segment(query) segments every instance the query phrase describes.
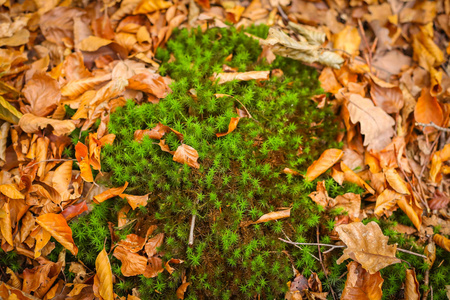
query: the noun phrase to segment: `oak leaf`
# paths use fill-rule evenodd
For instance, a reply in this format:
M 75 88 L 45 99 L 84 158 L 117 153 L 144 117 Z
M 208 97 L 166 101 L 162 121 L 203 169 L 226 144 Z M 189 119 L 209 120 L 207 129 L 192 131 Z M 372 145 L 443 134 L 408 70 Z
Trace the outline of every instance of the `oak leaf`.
M 349 258 L 361 264 L 363 268 L 371 274 L 374 274 L 380 270 L 392 264 L 401 262 L 401 260 L 395 257 L 397 245 L 387 245 L 389 238 L 384 236 L 378 224 L 372 221 L 366 225 L 360 222 L 354 222 L 347 225 L 341 225 L 336 228 L 340 239 L 346 244 L 348 248 L 344 249 L 344 253 L 337 261 L 338 264 Z
M 98 288 L 98 292 L 104 300 L 114 300 L 113 283 L 113 277 L 110 263 L 107 252 L 104 248 L 98 255 L 95 262 L 96 272 L 96 276 L 99 284 Z
M 359 122 L 361 126 L 361 132 L 365 137 L 364 142 L 364 146 L 368 146 L 368 150 L 374 149 L 375 150 L 381 150 L 390 144 L 392 136 L 394 135 L 394 131 L 393 127 L 395 123 L 394 119 L 390 116 L 382 109 L 380 107 L 376 107 L 370 99 L 364 98 L 360 95 L 352 93 L 348 99 L 349 102 L 347 106 L 350 116 L 351 121 L 355 124 Z
M 351 262 L 347 265 L 348 273 L 346 283 L 340 300 L 357 300 L 361 299 L 368 300 L 380 300 L 382 297 L 382 285 L 384 281 L 381 276 L 380 272 L 378 271 L 372 274 L 366 271 L 359 263 L 355 262 Z
M 307 180 L 311 181 L 313 180 L 325 172 L 341 159 L 343 155 L 343 151 L 339 149 L 326 149 L 321 155 L 318 160 L 314 161 L 311 166 L 309 166 L 307 170 L 306 175 Z
M 74 242 L 72 235 L 72 231 L 63 215 L 59 214 L 51 213 L 41 215 L 36 218 L 36 222 L 44 229 L 48 231 L 60 244 L 68 250 L 74 255 L 77 255 L 78 249 Z
M 179 146 L 175 152 L 172 160 L 180 163 L 189 165 L 191 167 L 198 169 L 200 168 L 200 164 L 197 161 L 199 157 L 197 151 L 193 148 L 192 147 L 185 144 L 183 144 Z

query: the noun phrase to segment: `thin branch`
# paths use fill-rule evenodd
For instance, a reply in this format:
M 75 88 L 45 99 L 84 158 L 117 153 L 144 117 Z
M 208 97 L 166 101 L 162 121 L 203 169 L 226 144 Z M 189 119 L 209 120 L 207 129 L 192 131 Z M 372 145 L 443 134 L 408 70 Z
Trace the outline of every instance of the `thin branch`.
M 437 125 L 432 122 L 428 123 L 429 124 L 417 122 L 415 124 L 416 126 L 431 127 L 432 127 L 438 130 L 446 132 L 450 132 L 450 128 L 448 128 L 442 127 Z
M 194 242 L 194 230 L 195 226 L 196 214 L 193 214 L 192 216 L 190 230 L 189 239 L 189 243 L 188 241 L 189 246 L 192 246 Z
M 323 253 L 326 253 L 335 248 L 346 248 L 346 246 L 340 245 L 335 245 L 319 243 L 301 243 L 293 242 L 290 240 L 285 240 L 281 238 L 278 239 L 289 244 L 296 245 L 296 246 L 300 245 L 307 246 L 321 246 L 332 247 L 332 249 L 330 249 Z M 417 253 L 407 250 L 399 248 L 397 248 L 397 251 L 402 252 L 420 257 L 424 258 L 428 258 L 426 256 L 421 254 Z
M 280 238 L 279 239 L 285 242 L 293 245 L 301 250 L 303 250 L 303 248 L 302 248 L 294 242 L 290 240 L 290 239 L 282 229 L 282 231 L 287 240 L 284 240 Z M 320 261 L 319 258 L 318 258 L 314 255 L 313 254 L 308 252 L 310 255 L 318 261 Z

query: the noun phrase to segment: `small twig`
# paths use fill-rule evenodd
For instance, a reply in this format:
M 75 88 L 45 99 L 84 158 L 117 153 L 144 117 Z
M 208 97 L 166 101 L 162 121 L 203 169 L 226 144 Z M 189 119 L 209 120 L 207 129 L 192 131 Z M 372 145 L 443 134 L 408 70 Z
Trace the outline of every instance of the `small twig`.
M 428 123 L 429 124 L 417 122 L 415 124 L 416 126 L 431 127 L 432 127 L 438 130 L 445 132 L 450 132 L 450 128 L 448 128 L 442 127 L 437 125 L 432 122 Z
M 281 240 L 289 244 L 291 244 L 300 249 L 301 250 L 303 250 L 303 248 L 302 248 L 297 244 L 299 243 L 296 243 L 290 240 L 290 239 L 282 229 L 282 232 L 286 238 L 288 240 L 286 240 L 279 238 Z M 318 261 L 320 261 L 319 258 L 318 258 L 314 255 L 313 254 L 308 252 L 310 255 Z
M 318 250 L 320 262 L 322 269 L 327 280 L 328 281 L 329 281 L 327 273 L 325 267 L 323 263 L 322 256 L 319 244 L 318 246 Z M 317 226 L 316 229 L 317 242 L 318 244 L 320 243 L 319 234 L 319 226 Z M 331 284 L 329 283 L 330 290 L 332 294 L 334 300 L 336 300 L 336 296 Z
M 194 231 L 195 227 L 196 215 L 194 212 L 192 215 L 191 221 L 190 232 L 188 241 L 188 245 L 191 247 L 193 246 L 194 242 Z M 199 201 L 199 200 L 197 199 L 195 203 L 195 205 L 196 207 Z
M 285 240 L 281 238 L 278 239 L 280 240 L 287 243 L 295 245 L 314 246 L 323 246 L 335 248 L 346 248 L 346 246 L 326 244 L 320 243 L 299 243 Z M 421 254 L 417 253 L 407 250 L 399 248 L 397 248 L 397 251 L 406 253 L 420 257 L 424 258 L 428 258 L 426 256 Z M 325 253 L 330 251 L 331 250 L 327 250 Z
M 36 162 L 29 166 L 30 167 L 32 167 L 37 164 L 47 162 L 54 162 L 71 161 L 76 161 L 76 159 L 46 159 L 48 160 L 44 160 L 37 162 Z

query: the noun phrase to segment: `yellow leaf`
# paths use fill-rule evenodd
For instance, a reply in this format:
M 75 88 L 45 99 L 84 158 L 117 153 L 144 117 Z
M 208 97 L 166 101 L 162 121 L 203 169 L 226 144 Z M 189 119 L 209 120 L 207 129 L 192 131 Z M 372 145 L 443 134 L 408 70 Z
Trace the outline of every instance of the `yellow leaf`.
M 96 275 L 99 281 L 99 289 L 98 291 L 101 297 L 105 300 L 114 300 L 113 284 L 113 280 L 111 267 L 107 252 L 103 249 L 99 254 L 96 259 L 95 263 L 96 271 Z
M 341 159 L 343 155 L 343 151 L 339 149 L 329 149 L 324 151 L 321 155 L 318 160 L 314 161 L 312 165 L 308 167 L 306 175 L 307 180 L 311 181 L 313 180 L 325 172 Z
M 0 97 L 0 119 L 4 120 L 12 124 L 18 124 L 19 120 L 22 116 L 22 115 L 23 114 L 16 110 L 17 109 L 13 106 L 1 96 Z
M 450 240 L 443 236 L 439 234 L 435 234 L 433 237 L 433 241 L 439 246 L 445 250 L 450 252 Z
M 405 181 L 401 178 L 397 171 L 393 168 L 389 168 L 384 171 L 384 174 L 387 181 L 392 188 L 398 193 L 406 195 L 410 195 L 410 193 Z
M 17 188 L 14 184 L 4 184 L 0 185 L 0 193 L 1 193 L 7 197 L 13 199 L 24 199 L 25 197 Z
M 166 9 L 172 6 L 172 3 L 167 1 L 159 0 L 142 0 L 137 6 L 134 10 L 133 14 L 145 14 L 153 12 L 158 10 L 165 9 Z
M 72 235 L 72 230 L 68 225 L 66 219 L 60 214 L 48 213 L 39 216 L 36 221 L 41 227 L 49 232 L 57 241 L 74 255 L 77 255 L 78 249 L 74 242 Z
M 333 36 L 334 46 L 335 49 L 339 49 L 343 50 L 347 52 L 351 55 L 357 55 L 359 52 L 359 47 L 361 42 L 361 38 L 358 31 L 355 27 L 349 26 L 347 25 L 342 31 L 338 33 Z

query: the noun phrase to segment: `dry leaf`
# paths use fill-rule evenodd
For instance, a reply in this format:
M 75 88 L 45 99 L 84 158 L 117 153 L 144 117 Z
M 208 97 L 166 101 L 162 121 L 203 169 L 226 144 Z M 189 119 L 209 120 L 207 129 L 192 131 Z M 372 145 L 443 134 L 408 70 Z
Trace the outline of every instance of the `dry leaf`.
M 351 193 L 347 193 L 343 195 L 338 195 L 333 202 L 333 207 L 339 207 L 344 209 L 344 211 L 348 212 L 348 215 L 351 221 L 360 221 L 361 196 L 357 194 Z
M 439 126 L 443 126 L 444 118 L 443 112 L 436 97 L 431 96 L 429 89 L 423 88 L 414 110 L 414 115 L 416 122 L 427 124 L 431 122 Z M 427 127 L 422 130 L 427 134 L 437 130 L 431 127 Z
M 415 270 L 413 269 L 408 269 L 406 270 L 405 289 L 405 299 L 412 300 L 420 300 L 419 284 L 416 277 Z
M 333 36 L 334 49 L 340 49 L 348 53 L 352 56 L 358 55 L 359 51 L 359 47 L 361 42 L 361 38 L 358 31 L 355 27 L 349 26 L 347 25 L 344 30 Z
M 343 151 L 339 149 L 329 149 L 324 151 L 321 155 L 318 160 L 314 161 L 312 165 L 308 167 L 306 175 L 307 180 L 311 181 L 313 180 L 325 172 L 341 159 L 343 155 Z
M 166 9 L 172 6 L 172 3 L 167 1 L 159 0 L 141 0 L 139 4 L 136 7 L 133 12 L 133 14 L 145 14 L 153 12 L 158 10 L 165 9 Z
M 129 78 L 129 83 L 128 88 L 145 92 L 154 95 L 158 98 L 165 98 L 171 90 L 165 82 L 164 78 L 157 74 L 153 74 L 149 72 L 144 73 L 137 74 Z
M 39 216 L 36 221 L 41 227 L 49 232 L 57 241 L 74 255 L 77 255 L 78 249 L 73 240 L 72 235 L 72 230 L 68 225 L 66 219 L 60 214 L 48 213 Z
M 265 214 L 258 219 L 257 221 L 243 222 L 242 225 L 244 227 L 250 225 L 262 223 L 270 221 L 277 220 L 290 217 L 290 209 L 285 209 L 287 210 L 284 210 L 272 212 Z
M 65 221 L 69 221 L 75 217 L 88 210 L 88 208 L 85 200 L 80 203 L 66 207 L 61 213 L 61 215 L 67 220 Z
M 28 112 L 40 117 L 44 117 L 47 116 L 53 112 L 61 98 L 60 86 L 56 80 L 49 76 L 44 73 L 35 73 L 31 80 L 27 82 L 22 91 L 26 99 L 31 106 Z
M 4 195 L 9 198 L 14 199 L 24 199 L 25 197 L 18 189 L 16 185 L 14 184 L 1 184 L 0 187 L 0 193 Z
M 325 181 L 318 181 L 317 184 L 316 191 L 313 192 L 309 194 L 309 197 L 316 203 L 320 205 L 324 208 L 328 208 L 327 207 L 331 199 L 328 195 L 325 185 Z
M 103 202 L 107 200 L 116 196 L 118 196 L 124 192 L 128 185 L 128 183 L 127 181 L 124 185 L 124 186 L 116 188 L 111 188 L 105 191 L 100 194 L 93 197 L 94 202 L 98 204 Z
M 128 251 L 123 247 L 117 246 L 114 250 L 113 255 L 122 262 L 121 271 L 123 275 L 127 277 L 132 276 L 142 275 L 145 271 L 147 264 L 147 258 L 136 253 Z
M 400 198 L 397 202 L 397 204 L 403 211 L 408 217 L 417 229 L 419 231 L 422 223 L 422 216 L 423 210 L 421 207 L 412 196 L 405 196 Z
M 380 300 L 382 297 L 382 285 L 384 281 L 381 276 L 379 271 L 372 274 L 366 271 L 359 263 L 355 262 L 351 262 L 347 265 L 348 273 L 346 283 L 340 300 L 357 300 L 361 299 L 370 300 Z
M 384 169 L 384 174 L 387 181 L 392 188 L 398 193 L 406 195 L 410 195 L 410 193 L 405 181 L 401 178 L 397 171 L 393 168 L 389 168 L 385 170 Z
M 379 217 L 383 214 L 389 217 L 395 209 L 398 200 L 404 196 L 390 189 L 385 189 L 377 198 L 374 213 L 377 217 Z
M 428 201 L 428 205 L 432 210 L 436 210 L 440 209 L 445 208 L 447 207 L 450 201 L 450 198 L 443 192 L 438 191 L 440 190 L 436 190 L 434 195 L 432 199 Z
M 372 187 L 363 180 L 359 175 L 354 172 L 347 166 L 341 161 L 340 165 L 341 169 L 344 173 L 344 177 L 345 181 L 351 182 L 363 188 L 372 194 L 376 194 Z
M 439 234 L 435 234 L 433 237 L 433 241 L 439 246 L 445 250 L 450 252 L 450 240 L 447 238 Z
M 13 106 L 1 96 L 0 97 L 0 119 L 4 120 L 12 124 L 18 124 L 19 120 L 22 116 L 22 114 Z
M 371 87 L 370 92 L 373 101 L 377 106 L 382 108 L 385 112 L 389 113 L 398 113 L 404 104 L 403 95 L 401 89 L 398 87 L 383 87 L 379 85 L 375 82 L 371 80 Z
M 227 82 L 235 80 L 239 81 L 258 80 L 267 80 L 269 79 L 270 71 L 251 71 L 247 72 L 243 72 L 225 73 L 214 73 L 212 77 L 210 79 L 215 82 L 217 79 L 219 85 Z
M 184 299 L 184 293 L 186 292 L 187 288 L 190 284 L 189 282 L 184 282 L 186 283 L 182 283 L 178 288 L 176 292 L 176 295 L 178 299 Z
M 120 196 L 123 200 L 125 198 L 133 210 L 140 206 L 146 206 L 149 198 L 149 194 L 143 195 L 142 196 L 125 194 L 119 194 L 119 198 Z
M 347 259 L 350 258 L 361 264 L 363 268 L 371 274 L 374 274 L 380 270 L 392 264 L 401 262 L 401 260 L 395 257 L 397 245 L 387 245 L 389 238 L 384 236 L 378 224 L 372 221 L 366 225 L 360 222 L 356 222 L 336 227 L 340 239 L 346 244 L 348 248 L 344 249 L 344 253 L 337 261 L 338 265 Z
M 158 257 L 155 256 L 148 259 L 148 263 L 145 271 L 143 275 L 148 278 L 152 278 L 158 276 L 158 274 L 164 271 L 164 266 L 163 268 L 162 260 Z
M 192 147 L 185 144 L 180 145 L 174 153 L 173 160 L 180 163 L 190 165 L 188 166 L 198 169 L 201 167 L 197 161 L 199 156 L 198 157 L 198 152 L 193 148 Z
M 217 137 L 221 137 L 226 135 L 230 133 L 235 130 L 240 119 L 240 117 L 232 117 L 229 124 L 228 129 L 228 131 L 224 133 L 217 133 L 216 135 Z
M 70 120 L 56 120 L 43 117 L 39 117 L 32 114 L 26 113 L 21 117 L 19 121 L 19 125 L 25 133 L 33 133 L 37 132 L 41 129 L 45 128 L 49 125 L 53 127 L 55 135 L 65 135 L 71 133 L 76 127 L 74 123 Z
M 92 171 L 90 165 L 89 155 L 87 146 L 82 143 L 79 140 L 78 142 L 75 146 L 75 155 L 80 167 L 80 174 L 84 181 L 89 182 L 93 182 L 93 176 Z
M 5 202 L 0 210 L 0 215 L 3 215 L 3 217 L 0 217 L 0 231 L 3 237 L 9 245 L 13 246 L 12 228 L 11 217 L 10 204 L 9 202 Z
M 184 262 L 183 260 L 177 259 L 172 258 L 171 260 L 170 258 L 170 260 L 166 262 L 165 267 L 167 271 L 168 271 L 171 275 L 175 269 L 170 266 L 171 263 L 178 264 L 180 264 Z
M 394 134 L 394 130 L 395 120 L 380 108 L 375 106 L 372 101 L 357 94 L 352 94 L 349 98 L 348 109 L 351 121 L 355 124 L 359 122 L 361 126 L 361 132 L 365 137 L 364 142 L 364 146 L 368 146 L 368 150 L 374 149 L 375 150 L 382 150 L 391 143 L 391 139 Z
M 95 263 L 96 271 L 96 275 L 95 275 L 98 279 L 99 284 L 98 291 L 101 297 L 105 300 L 114 300 L 113 283 L 113 277 L 110 263 L 107 252 L 103 249 L 99 254 L 96 259 Z
M 146 244 L 145 245 L 145 251 L 147 255 L 149 258 L 155 256 L 157 252 L 157 248 L 161 246 L 163 244 L 164 234 L 165 233 L 159 233 L 154 237 L 148 240 Z
M 134 253 L 136 253 L 140 251 L 144 246 L 146 241 L 146 239 L 138 236 L 139 235 L 133 234 L 128 234 L 126 238 L 127 239 L 121 240 L 117 243 L 117 245 L 122 247 L 127 251 Z
M 149 130 L 150 129 L 140 130 L 136 130 L 134 134 L 134 139 L 139 142 L 141 142 L 145 136 L 147 136 L 151 139 L 160 139 L 167 133 L 172 131 L 172 132 L 176 134 L 178 138 L 182 141 L 184 140 L 184 135 L 179 132 L 173 129 L 168 126 L 161 124 L 163 123 L 158 123 L 155 127 Z

